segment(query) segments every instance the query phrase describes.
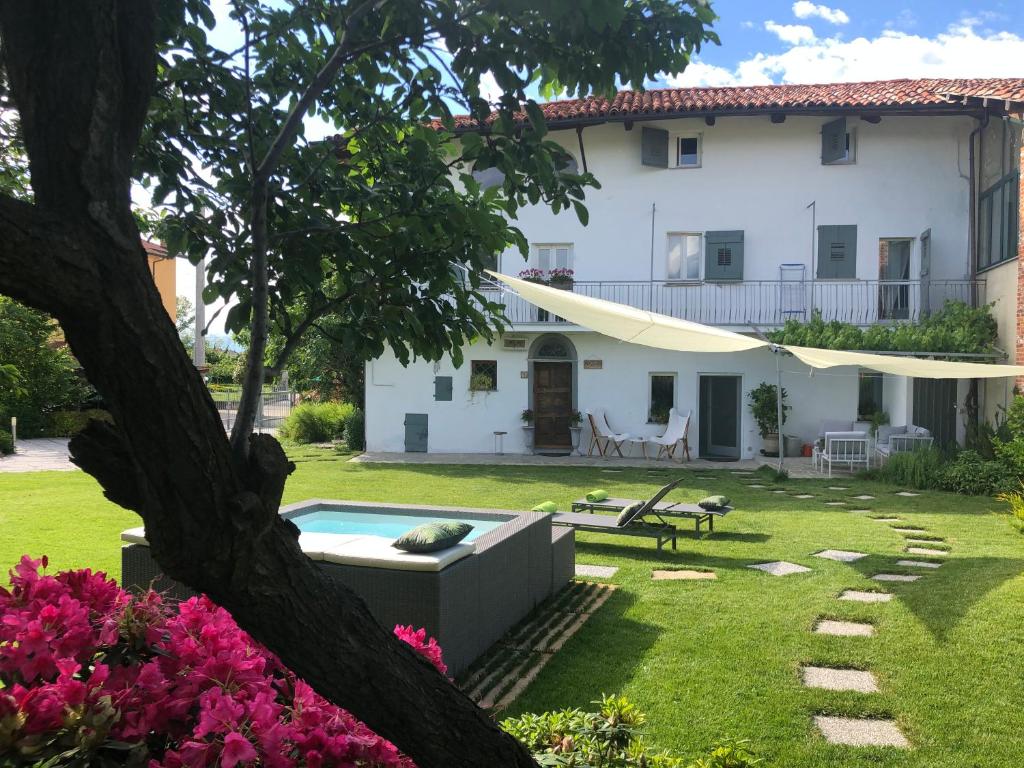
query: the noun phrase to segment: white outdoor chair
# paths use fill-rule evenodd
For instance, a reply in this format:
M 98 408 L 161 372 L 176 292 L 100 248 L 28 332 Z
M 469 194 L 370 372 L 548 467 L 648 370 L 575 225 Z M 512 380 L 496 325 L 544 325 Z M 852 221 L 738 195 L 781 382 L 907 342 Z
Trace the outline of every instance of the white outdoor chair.
M 869 439 L 866 432 L 826 432 L 824 438 L 824 445 L 818 457 L 820 470 L 824 470 L 824 465 L 828 464 L 828 477 L 832 477 L 832 467 L 834 463 L 848 466 L 851 473 L 856 465 L 863 465 L 866 470 L 870 467 Z
M 906 426 L 879 426 L 876 436 L 875 451 L 879 463 L 883 462 L 895 454 L 911 452 L 930 448 L 935 440 L 928 429 L 911 424 Z
M 619 456 L 623 458 L 622 445 L 633 437 L 628 433 L 616 433 L 611 427 L 603 410 L 587 410 L 586 414 L 591 428 L 591 437 L 587 455 L 592 457 L 595 446 L 602 457 L 609 455 L 609 448 L 613 449 Z
M 692 412 L 688 411 L 685 417 L 681 417 L 674 408 L 670 410 L 669 420 L 664 435 L 648 438 L 648 442 L 659 447 L 656 459 L 660 459 L 664 455 L 670 459 L 674 459 L 677 446 L 682 445 L 683 455 L 690 461 L 687 433 Z

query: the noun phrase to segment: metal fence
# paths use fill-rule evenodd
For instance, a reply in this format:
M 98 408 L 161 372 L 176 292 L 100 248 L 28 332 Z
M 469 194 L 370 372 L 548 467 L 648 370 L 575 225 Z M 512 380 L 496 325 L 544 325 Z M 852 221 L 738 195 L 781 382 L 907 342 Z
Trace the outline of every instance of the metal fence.
M 296 394 L 290 390 L 263 391 L 258 404 L 254 430 L 260 432 L 276 430 L 287 417 L 295 403 Z M 217 406 L 226 431 L 230 432 L 233 427 L 237 414 L 239 402 L 237 398 L 217 399 Z
M 957 280 L 856 280 L 798 281 L 761 280 L 724 282 L 577 281 L 568 289 L 579 295 L 602 299 L 682 319 L 711 325 L 760 326 L 770 327 L 783 324 L 787 319 L 808 320 L 817 311 L 826 322 L 836 320 L 863 326 L 892 321 L 916 321 L 950 301 L 962 301 L 976 307 L 984 302 L 985 281 Z M 513 323 L 565 322 L 494 284 L 485 286 L 482 292 L 490 300 L 504 305 L 506 317 Z

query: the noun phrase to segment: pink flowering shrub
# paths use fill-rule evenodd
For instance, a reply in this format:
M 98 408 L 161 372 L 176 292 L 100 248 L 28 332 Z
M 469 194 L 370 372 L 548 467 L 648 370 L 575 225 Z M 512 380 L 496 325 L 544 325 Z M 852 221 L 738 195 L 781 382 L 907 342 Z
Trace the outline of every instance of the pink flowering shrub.
M 323 699 L 236 625 L 228 612 L 201 596 L 172 607 L 153 591 L 138 596 L 127 593 L 103 574 L 86 570 L 44 575 L 45 562 L 24 557 L 11 573 L 10 590 L 0 588 L 0 761 L 6 766 L 47 764 L 134 765 L 174 768 L 213 766 L 225 768 L 257 763 L 273 768 L 296 766 L 344 768 L 416 768 L 408 758 L 345 711 Z M 439 645 L 422 630 L 398 626 L 394 632 L 446 674 Z

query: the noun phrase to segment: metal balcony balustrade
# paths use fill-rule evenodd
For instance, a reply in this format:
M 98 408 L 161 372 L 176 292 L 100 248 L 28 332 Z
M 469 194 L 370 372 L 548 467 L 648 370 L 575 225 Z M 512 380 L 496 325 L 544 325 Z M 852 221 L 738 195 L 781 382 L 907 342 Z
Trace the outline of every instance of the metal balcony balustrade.
M 862 326 L 899 321 L 916 321 L 950 301 L 962 301 L 974 307 L 984 303 L 985 282 L 976 280 L 834 280 L 810 281 L 753 280 L 728 282 L 612 281 L 576 281 L 566 289 L 580 295 L 607 300 L 677 318 L 709 325 L 774 327 L 789 319 L 808 321 L 817 310 L 825 321 L 839 321 Z M 481 292 L 490 300 L 504 305 L 506 318 L 513 324 L 565 322 L 493 283 L 485 283 Z

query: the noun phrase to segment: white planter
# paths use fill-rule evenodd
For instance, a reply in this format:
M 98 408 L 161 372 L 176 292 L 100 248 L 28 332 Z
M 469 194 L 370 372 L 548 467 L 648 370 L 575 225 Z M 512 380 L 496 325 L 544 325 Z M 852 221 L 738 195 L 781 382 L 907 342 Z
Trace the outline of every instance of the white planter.
M 534 444 L 534 427 L 531 425 L 525 425 L 522 427 L 524 434 L 524 441 L 527 451 L 532 452 Z
M 571 426 L 570 428 L 572 449 L 572 455 L 578 456 L 582 455 L 580 449 L 580 442 L 582 430 L 582 426 Z

